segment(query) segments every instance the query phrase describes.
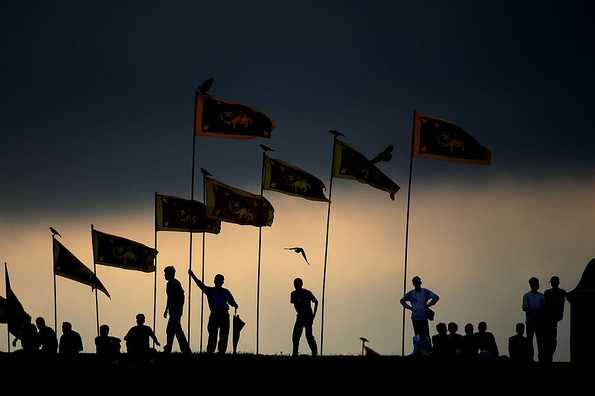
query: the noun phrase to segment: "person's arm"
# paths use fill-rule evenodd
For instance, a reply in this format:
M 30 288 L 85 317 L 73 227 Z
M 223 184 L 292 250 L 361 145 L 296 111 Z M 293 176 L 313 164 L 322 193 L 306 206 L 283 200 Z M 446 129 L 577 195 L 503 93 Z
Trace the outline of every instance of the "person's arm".
M 409 302 L 409 295 L 407 294 L 399 300 L 402 306 L 406 309 L 412 310 L 413 308 L 411 304 Z
M 529 311 L 528 310 L 528 301 L 526 293 L 523 297 L 522 304 L 522 310 L 525 312 Z
M 428 301 L 426 305 L 428 307 L 435 305 L 439 300 L 440 299 L 438 295 L 430 291 L 429 290 L 429 295 L 430 299 Z
M 151 331 L 150 335 L 154 342 L 157 346 L 160 346 L 160 344 L 156 336 L 152 330 Z
M 188 272 L 190 276 L 201 290 L 205 293 L 207 293 L 207 288 L 203 282 L 195 276 L 195 274 L 191 271 L 193 270 L 189 270 Z
M 227 303 L 231 306 L 235 308 L 237 310 L 239 307 L 234 298 L 232 294 L 228 290 L 227 297 Z
M 83 350 L 82 339 L 80 335 L 80 333 L 77 338 L 77 344 L 76 349 L 78 352 L 82 352 Z
M 313 313 L 314 317 L 316 316 L 318 308 L 319 303 L 317 299 L 312 294 L 312 301 L 314 304 L 314 309 Z

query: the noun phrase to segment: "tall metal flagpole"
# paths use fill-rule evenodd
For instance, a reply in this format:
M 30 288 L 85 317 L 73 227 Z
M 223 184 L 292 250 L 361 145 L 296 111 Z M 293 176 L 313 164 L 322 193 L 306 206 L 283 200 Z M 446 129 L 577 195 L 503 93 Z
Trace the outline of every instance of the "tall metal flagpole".
M 157 266 L 158 262 L 157 255 L 155 255 L 155 268 L 154 277 L 153 300 L 153 324 L 152 329 L 155 334 L 156 324 L 156 309 L 157 275 Z M 155 192 L 155 206 L 154 210 L 155 210 L 154 233 L 154 249 L 157 250 L 158 234 L 156 226 L 157 222 L 157 192 Z M 153 348 L 154 346 L 154 340 L 153 342 Z
M 98 295 L 98 291 L 96 287 L 95 289 L 95 296 L 96 318 L 96 322 L 97 336 L 99 336 L 99 312 Z M 97 279 L 96 272 L 95 248 L 93 242 L 93 231 L 94 227 L 92 223 L 91 226 L 91 233 L 93 256 L 93 267 L 94 271 L 95 279 Z
M 203 343 L 204 319 L 204 293 L 201 289 L 201 308 L 200 345 L 199 351 L 202 353 Z M 202 261 L 201 276 L 201 280 L 204 284 L 205 266 L 205 250 L 206 244 L 205 240 L 206 236 L 203 230 L 202 237 Z M 203 176 L 203 202 L 206 206 L 206 189 L 205 176 L 209 173 L 205 170 L 201 168 L 201 172 Z
M 57 294 L 56 279 L 55 266 L 54 268 L 56 256 L 55 258 L 54 242 L 55 236 L 56 235 L 52 234 L 52 243 L 53 261 L 52 265 L 53 281 L 54 306 L 54 328 L 55 334 L 59 334 L 57 332 Z
M 413 158 L 415 134 L 415 120 L 416 112 L 414 109 L 413 114 L 410 157 L 409 172 L 407 205 L 406 218 L 405 248 L 404 251 L 404 264 L 403 287 L 403 297 L 406 293 L 407 281 L 408 255 L 409 227 L 410 221 L 410 211 L 411 189 L 412 185 L 413 163 Z M 405 308 L 402 306 L 402 356 L 405 356 Z
M 196 136 L 194 132 L 194 126 L 193 127 L 192 161 L 191 182 L 191 188 L 190 197 L 191 203 L 194 199 L 194 186 L 196 154 Z M 188 274 L 188 312 L 187 325 L 188 341 L 191 345 L 191 296 L 192 287 L 190 274 Z M 190 205 L 189 213 L 190 217 L 189 234 L 189 271 L 193 270 L 192 269 L 192 257 L 193 235 L 193 220 L 192 205 Z M 196 120 L 197 114 L 196 110 L 197 100 L 197 95 L 195 92 L 194 111 L 194 121 L 196 126 Z
M 6 326 L 7 328 L 7 350 L 9 354 L 11 351 L 10 334 L 8 322 Z M 8 298 L 8 289 L 6 283 L 5 284 L 5 292 Z M 5 281 L 7 277 L 6 275 L 7 269 L 7 264 L 5 261 Z
M 260 300 L 260 289 L 261 267 L 262 234 L 262 225 L 260 225 L 259 228 L 258 256 L 257 279 L 257 296 L 256 319 L 256 354 L 259 354 L 259 322 Z M 262 211 L 262 205 L 264 186 L 264 167 L 266 156 L 266 151 L 261 144 L 261 148 L 263 148 L 262 159 L 261 178 L 260 201 L 259 216 L 259 220 L 261 223 L 263 218 Z
M 325 247 L 324 261 L 323 278 L 322 296 L 321 311 L 321 326 L 320 349 L 320 355 L 323 355 L 324 335 L 324 324 L 325 302 L 326 276 L 327 268 L 328 248 L 329 234 L 330 224 L 331 204 L 332 200 L 333 172 L 333 168 L 335 160 L 335 147 L 337 138 L 340 134 L 331 132 L 334 134 L 333 143 L 333 149 L 331 165 L 331 171 L 329 187 L 328 207 L 326 228 Z

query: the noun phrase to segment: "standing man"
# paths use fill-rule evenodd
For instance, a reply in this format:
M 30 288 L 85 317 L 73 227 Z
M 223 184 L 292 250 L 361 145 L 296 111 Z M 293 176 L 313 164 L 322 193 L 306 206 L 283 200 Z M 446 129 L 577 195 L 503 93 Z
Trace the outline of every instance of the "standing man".
M 296 278 L 294 281 L 294 286 L 295 290 L 290 293 L 290 303 L 293 304 L 297 314 L 292 336 L 293 346 L 293 356 L 298 356 L 299 344 L 303 329 L 305 328 L 307 341 L 313 356 L 317 356 L 317 344 L 312 331 L 313 321 L 317 312 L 318 306 L 318 301 L 312 293 L 308 290 L 303 288 L 303 282 L 301 278 Z M 314 303 L 314 311 L 312 311 L 311 303 Z
M 412 280 L 414 289 L 408 292 L 400 301 L 404 308 L 413 311 L 411 316 L 414 332 L 413 345 L 414 349 L 413 353 L 416 354 L 422 353 L 423 345 L 428 345 L 430 341 L 428 320 L 433 320 L 434 312 L 428 308 L 434 305 L 439 301 L 439 296 L 427 289 L 421 287 L 422 281 L 419 276 L 415 276 Z
M 57 337 L 53 329 L 47 326 L 43 317 L 38 317 L 36 320 L 36 325 L 38 329 L 37 335 L 38 341 L 37 343 L 40 347 L 40 351 L 43 353 L 52 355 L 57 353 L 58 347 Z
M 526 317 L 526 332 L 529 343 L 529 350 L 530 360 L 534 361 L 534 350 L 533 339 L 535 335 L 537 341 L 538 353 L 538 358 L 540 362 L 544 361 L 543 328 L 545 308 L 545 298 L 543 294 L 538 291 L 540 286 L 538 278 L 532 277 L 529 279 L 530 291 L 523 295 L 522 309 L 525 313 Z
M 207 286 L 199 279 L 195 275 L 190 269 L 189 274 L 198 286 L 207 297 L 210 311 L 210 314 L 207 328 L 209 334 L 207 348 L 207 353 L 211 354 L 214 353 L 217 342 L 217 337 L 219 332 L 219 336 L 218 351 L 220 355 L 226 353 L 230 324 L 228 303 L 237 310 L 238 306 L 229 290 L 222 287 L 224 283 L 224 276 L 218 273 L 214 279 L 214 287 Z
M 560 281 L 558 276 L 553 276 L 550 281 L 551 289 L 549 289 L 544 292 L 545 304 L 545 338 L 546 352 L 544 357 L 547 362 L 552 362 L 557 345 L 557 323 L 563 319 L 566 296 L 566 290 L 559 288 Z
M 183 312 L 184 300 L 185 300 L 184 291 L 179 281 L 175 277 L 175 268 L 172 266 L 168 266 L 164 268 L 164 275 L 167 282 L 166 290 L 167 296 L 167 302 L 164 317 L 165 319 L 169 315 L 166 331 L 167 341 L 163 351 L 166 353 L 170 353 L 173 345 L 173 340 L 175 335 L 182 353 L 191 353 L 189 345 L 181 325 L 181 317 Z

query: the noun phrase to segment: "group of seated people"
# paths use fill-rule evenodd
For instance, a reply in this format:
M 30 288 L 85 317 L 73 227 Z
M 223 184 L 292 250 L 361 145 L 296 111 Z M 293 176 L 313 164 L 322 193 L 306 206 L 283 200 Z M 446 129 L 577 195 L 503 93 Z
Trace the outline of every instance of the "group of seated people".
M 444 359 L 457 359 L 472 360 L 476 359 L 485 360 L 495 360 L 501 356 L 498 349 L 494 335 L 488 331 L 486 322 L 480 322 L 477 328 L 478 332 L 474 332 L 473 324 L 469 323 L 464 326 L 464 335 L 458 334 L 458 324 L 451 322 L 447 325 L 444 323 L 437 323 L 436 328 L 437 334 L 431 337 L 432 347 L 426 346 L 426 352 L 430 354 L 433 358 Z M 531 361 L 530 348 L 530 340 L 524 336 L 525 326 L 523 323 L 516 323 L 516 334 L 509 338 L 509 354 L 508 358 L 513 361 L 524 362 Z

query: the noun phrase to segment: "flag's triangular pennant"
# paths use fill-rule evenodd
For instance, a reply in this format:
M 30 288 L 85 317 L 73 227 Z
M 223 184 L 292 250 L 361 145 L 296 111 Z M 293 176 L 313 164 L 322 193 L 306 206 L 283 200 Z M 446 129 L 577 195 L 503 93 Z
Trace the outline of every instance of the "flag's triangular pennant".
M 5 325 L 8 321 L 8 305 L 7 301 L 4 297 L 0 296 L 0 323 Z
M 309 200 L 329 202 L 324 193 L 325 185 L 321 180 L 298 167 L 281 160 L 266 157 L 264 165 L 264 189 L 280 192 L 290 195 L 304 198 Z
M 369 160 L 362 154 L 340 140 L 335 138 L 333 172 L 333 176 L 339 178 L 350 179 L 358 181 L 389 193 L 392 200 L 400 188 L 396 183 L 383 173 Z
M 414 122 L 414 139 L 413 156 L 416 157 L 488 165 L 491 161 L 491 153 L 489 149 L 483 146 L 473 137 L 457 125 L 451 122 L 416 112 Z
M 242 225 L 263 226 L 271 226 L 274 218 L 274 211 L 273 207 L 268 200 L 259 196 L 225 184 L 215 180 L 209 177 L 205 177 L 205 183 L 207 203 L 207 216 L 219 219 L 223 221 Z
M 220 220 L 206 217 L 206 205 L 197 201 L 193 201 L 176 197 L 156 194 L 156 208 L 155 229 L 158 231 L 175 231 L 188 232 L 190 231 L 200 233 L 204 232 L 209 233 L 218 234 L 221 228 L 221 224 Z
M 111 298 L 109 293 L 102 283 L 91 270 L 87 267 L 62 244 L 55 238 L 53 240 L 54 272 L 55 274 L 87 285 L 102 292 Z
M 121 237 L 108 234 L 92 229 L 92 235 L 94 258 L 96 264 L 116 267 L 131 270 L 136 270 L 144 272 L 151 272 L 155 271 L 154 259 L 158 251 L 154 249 L 137 242 Z
M 26 326 L 30 325 L 30 321 L 31 319 L 24 309 L 21 303 L 11 288 L 9 276 L 6 263 L 5 264 L 5 276 L 6 298 L 4 303 L 6 314 L 6 322 L 8 326 L 8 330 L 14 337 L 20 338 L 22 333 L 26 330 Z
M 249 139 L 258 137 L 265 138 L 270 138 L 275 125 L 269 116 L 241 103 L 232 101 L 224 100 L 208 95 L 197 93 L 196 102 L 194 131 L 195 135 L 204 136 L 213 136 L 237 139 Z

